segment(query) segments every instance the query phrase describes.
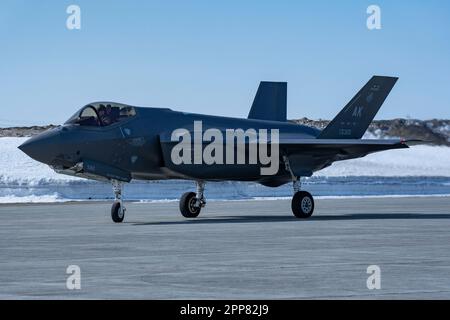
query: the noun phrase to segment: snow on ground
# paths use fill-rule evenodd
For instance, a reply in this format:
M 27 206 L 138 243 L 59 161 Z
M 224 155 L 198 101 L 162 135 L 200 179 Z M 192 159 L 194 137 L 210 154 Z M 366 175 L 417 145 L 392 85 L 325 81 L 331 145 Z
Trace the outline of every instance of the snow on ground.
M 369 155 L 363 158 L 337 162 L 321 171 L 314 174 L 317 176 L 328 176 L 332 177 L 345 176 L 441 176 L 450 177 L 450 147 L 419 145 L 408 149 L 390 150 Z M 64 183 L 70 181 L 81 180 L 74 177 L 58 174 L 46 165 L 40 163 L 30 158 L 17 148 L 21 144 L 28 138 L 15 138 L 5 137 L 0 139 L 0 184 L 25 184 L 33 186 L 45 183 Z
M 429 185 L 436 182 L 440 188 L 437 193 L 447 192 L 450 174 L 450 147 L 419 145 L 408 149 L 390 150 L 369 155 L 363 158 L 337 162 L 329 167 L 314 174 L 317 179 L 326 181 L 325 189 L 316 189 L 316 192 L 326 195 L 340 195 L 342 188 L 332 185 L 338 177 L 348 177 L 358 183 L 365 184 L 364 189 L 374 188 L 372 180 L 382 177 L 382 182 L 397 176 L 400 184 L 405 183 L 405 177 L 418 177 L 413 179 L 428 183 L 423 189 L 418 189 L 415 194 L 424 193 L 428 194 L 432 193 Z M 110 195 L 110 187 L 106 185 L 100 185 L 81 179 L 56 173 L 46 165 L 37 162 L 26 155 L 17 147 L 28 138 L 2 137 L 0 141 L 0 203 L 35 202 L 51 202 L 75 199 L 104 199 Z M 290 195 L 290 187 L 267 190 L 260 186 L 234 183 L 214 187 L 210 184 L 209 193 L 214 195 L 214 188 L 223 188 L 223 194 L 219 193 L 221 199 L 237 199 L 241 196 L 259 198 Z M 179 196 L 183 190 L 178 190 L 176 181 L 167 181 L 160 184 L 156 184 L 140 186 L 131 184 L 126 190 L 132 189 L 138 198 L 146 199 L 147 194 L 151 193 L 151 199 L 160 201 L 168 197 L 171 201 Z M 364 195 L 368 192 L 349 191 L 345 195 Z M 190 184 L 186 181 L 186 185 L 180 184 L 179 189 L 189 188 Z M 385 193 L 390 194 L 397 191 L 396 187 Z M 446 177 L 436 179 L 427 177 Z M 376 191 L 378 195 L 384 192 Z M 362 177 L 369 177 L 366 181 Z M 311 184 L 308 188 L 315 188 Z
M 58 174 L 52 170 L 49 166 L 38 162 L 29 157 L 19 149 L 17 147 L 29 138 L 9 137 L 2 137 L 0 140 L 0 185 L 18 184 L 25 185 L 34 186 L 47 183 L 64 183 L 68 181 L 80 180 L 79 178 Z

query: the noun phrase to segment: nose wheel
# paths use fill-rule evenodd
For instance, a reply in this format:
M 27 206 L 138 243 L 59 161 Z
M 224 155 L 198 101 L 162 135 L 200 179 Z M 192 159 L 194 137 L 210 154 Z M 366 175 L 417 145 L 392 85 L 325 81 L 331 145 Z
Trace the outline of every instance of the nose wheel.
M 111 216 L 112 220 L 116 223 L 121 223 L 124 219 L 126 209 L 125 208 L 122 201 L 122 182 L 115 180 L 111 180 L 115 197 L 115 200 L 111 208 Z
M 112 220 L 116 223 L 120 223 L 123 221 L 125 214 L 125 209 L 119 201 L 115 201 L 112 206 L 111 211 L 111 216 Z
M 206 205 L 206 200 L 204 196 L 204 182 L 197 182 L 197 192 L 188 192 L 184 193 L 180 199 L 179 205 L 181 214 L 186 218 L 196 218 L 200 214 L 201 208 Z

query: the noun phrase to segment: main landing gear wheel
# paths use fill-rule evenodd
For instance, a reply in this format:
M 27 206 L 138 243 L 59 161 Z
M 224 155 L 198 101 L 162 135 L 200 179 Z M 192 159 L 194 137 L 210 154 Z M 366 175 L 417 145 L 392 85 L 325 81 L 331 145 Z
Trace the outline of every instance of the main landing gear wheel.
M 310 193 L 301 190 L 301 183 L 300 176 L 296 175 L 293 171 L 290 165 L 289 158 L 286 156 L 282 156 L 285 164 L 285 170 L 289 172 L 291 176 L 293 184 L 294 195 L 292 199 L 291 205 L 292 211 L 295 217 L 300 218 L 309 218 L 313 214 L 314 208 L 314 201 L 312 196 Z
M 314 202 L 313 198 L 311 194 L 305 191 L 298 191 L 294 194 L 291 205 L 293 214 L 298 218 L 308 218 L 313 214 L 314 208 Z
M 193 218 L 197 217 L 200 213 L 202 207 L 196 204 L 199 202 L 197 198 L 195 192 L 187 192 L 182 195 L 182 196 L 179 203 L 181 213 L 184 217 L 189 218 Z
M 123 221 L 125 214 L 125 212 L 124 207 L 123 209 L 120 201 L 115 201 L 112 206 L 111 211 L 111 216 L 112 220 L 116 223 L 120 223 Z
M 205 185 L 203 181 L 197 181 L 197 192 L 187 192 L 183 194 L 181 198 L 179 203 L 180 211 L 183 216 L 187 218 L 195 218 L 200 214 L 201 208 L 205 206 L 206 202 L 204 195 L 204 185 Z

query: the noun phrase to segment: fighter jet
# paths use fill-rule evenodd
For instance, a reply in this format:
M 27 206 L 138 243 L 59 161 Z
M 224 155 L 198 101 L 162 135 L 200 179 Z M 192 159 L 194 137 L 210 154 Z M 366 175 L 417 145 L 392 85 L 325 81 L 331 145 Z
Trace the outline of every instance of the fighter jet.
M 179 203 L 181 214 L 187 218 L 196 218 L 206 203 L 204 192 L 205 182 L 222 181 L 253 181 L 269 187 L 276 187 L 293 182 L 292 212 L 296 218 L 309 218 L 314 212 L 314 199 L 310 193 L 301 189 L 301 177 L 310 177 L 315 172 L 329 166 L 334 162 L 363 157 L 371 153 L 392 149 L 408 148 L 409 141 L 398 139 L 369 140 L 361 138 L 398 79 L 394 77 L 373 76 L 351 100 L 323 130 L 297 124 L 287 120 L 287 82 L 261 82 L 256 94 L 247 119 L 215 116 L 174 111 L 168 108 L 150 108 L 133 106 L 112 102 L 98 102 L 90 103 L 80 109 L 63 125 L 33 137 L 18 147 L 32 158 L 48 165 L 59 173 L 111 183 L 115 199 L 111 209 L 112 220 L 117 223 L 123 221 L 125 213 L 122 191 L 123 185 L 133 180 L 149 180 L 182 179 L 195 181 L 197 190 L 183 193 Z

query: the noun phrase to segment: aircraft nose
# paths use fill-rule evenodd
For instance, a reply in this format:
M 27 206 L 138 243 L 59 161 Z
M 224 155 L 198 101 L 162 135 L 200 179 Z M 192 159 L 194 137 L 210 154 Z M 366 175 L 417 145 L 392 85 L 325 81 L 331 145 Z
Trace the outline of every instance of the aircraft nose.
M 58 149 L 59 139 L 59 134 L 53 130 L 48 131 L 38 135 L 29 139 L 19 146 L 18 148 L 32 158 L 38 161 L 43 163 L 50 164 L 54 160 L 56 153 Z

